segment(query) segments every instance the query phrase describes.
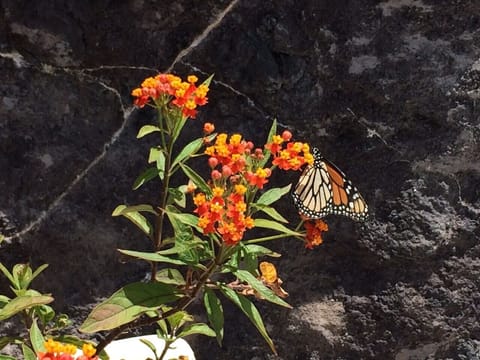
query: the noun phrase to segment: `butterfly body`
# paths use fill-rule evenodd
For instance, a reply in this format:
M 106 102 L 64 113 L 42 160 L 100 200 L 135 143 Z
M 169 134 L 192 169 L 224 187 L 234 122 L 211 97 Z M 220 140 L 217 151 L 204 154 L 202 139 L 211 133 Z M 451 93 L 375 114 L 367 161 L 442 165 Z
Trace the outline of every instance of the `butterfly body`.
M 300 214 L 310 219 L 320 219 L 330 214 L 347 216 L 357 221 L 364 220 L 368 217 L 368 207 L 362 196 L 353 184 L 338 167 L 323 157 L 318 149 L 314 148 L 313 153 L 315 159 L 313 165 L 309 165 L 303 172 L 292 194 L 294 202 Z

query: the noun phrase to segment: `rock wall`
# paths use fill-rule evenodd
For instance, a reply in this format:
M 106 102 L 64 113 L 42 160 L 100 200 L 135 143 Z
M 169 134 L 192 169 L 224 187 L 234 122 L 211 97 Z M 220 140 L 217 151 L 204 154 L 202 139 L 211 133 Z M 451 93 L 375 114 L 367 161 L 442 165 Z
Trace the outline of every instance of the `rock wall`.
M 146 76 L 165 71 L 203 76 L 215 73 L 209 104 L 190 128 L 195 137 L 205 120 L 214 122 L 218 130 L 239 132 L 261 144 L 274 117 L 300 139 L 315 145 L 351 177 L 368 202 L 373 216 L 363 225 L 341 218 L 327 218 L 330 229 L 322 246 L 310 252 L 292 240 L 276 245 L 285 255 L 277 262 L 293 311 L 259 305 L 279 351 L 279 359 L 480 359 L 480 250 L 479 237 L 480 191 L 479 118 L 480 76 L 480 4 L 477 0 L 301 1 L 144 1 L 43 1 L 3 0 L 0 5 L 0 232 L 7 237 L 0 249 L 0 261 L 9 264 L 28 260 L 34 265 L 51 264 L 37 286 L 55 295 L 57 307 L 87 306 L 129 281 L 143 278 L 145 269 L 138 263 L 120 263 L 115 248 L 145 248 L 145 240 L 125 221 L 109 217 L 117 203 L 148 201 L 156 189 L 152 186 L 132 194 L 131 184 L 143 167 L 149 143 L 134 139 L 139 127 L 150 120 L 148 111 L 132 110 L 129 92 Z M 234 309 L 228 306 L 224 347 L 218 348 L 213 340 L 202 338 L 192 339 L 199 358 L 274 359 L 253 326 Z M 283 210 L 295 217 L 290 203 Z

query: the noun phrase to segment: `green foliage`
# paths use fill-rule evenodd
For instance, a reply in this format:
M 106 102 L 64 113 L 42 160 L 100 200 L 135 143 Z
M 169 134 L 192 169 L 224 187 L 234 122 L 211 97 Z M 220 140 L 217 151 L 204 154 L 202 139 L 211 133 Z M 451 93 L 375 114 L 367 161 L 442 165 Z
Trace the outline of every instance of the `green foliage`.
M 43 294 L 35 290 L 30 288 L 32 281 L 42 272 L 46 269 L 48 265 L 42 265 L 35 270 L 28 264 L 15 264 L 10 272 L 1 262 L 0 265 L 0 271 L 10 283 L 10 287 L 14 296 L 11 298 L 5 295 L 0 295 L 0 321 L 6 320 L 15 316 L 19 317 L 25 326 L 29 336 L 25 338 L 17 337 L 8 337 L 4 336 L 0 337 L 0 349 L 9 344 L 20 346 L 24 359 L 29 359 L 36 360 L 36 353 L 40 351 L 44 351 L 44 344 L 45 339 L 43 334 L 54 334 L 70 324 L 67 316 L 63 314 L 57 315 L 51 306 L 46 305 L 54 301 L 53 297 L 48 294 Z M 0 355 L 0 359 L 9 359 L 10 357 L 4 355 Z
M 215 333 L 216 338 L 219 345 L 222 345 L 223 335 L 224 321 L 223 308 L 219 298 L 215 294 L 213 290 L 206 288 L 204 294 L 204 305 L 207 313 L 208 319 Z

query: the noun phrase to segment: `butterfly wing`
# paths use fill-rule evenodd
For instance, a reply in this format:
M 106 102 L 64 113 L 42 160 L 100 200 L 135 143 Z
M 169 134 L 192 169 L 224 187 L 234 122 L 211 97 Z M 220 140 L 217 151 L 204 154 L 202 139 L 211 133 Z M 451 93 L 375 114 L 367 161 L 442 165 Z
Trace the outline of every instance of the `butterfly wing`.
M 347 216 L 355 220 L 365 220 L 368 215 L 368 207 L 365 201 L 357 189 L 339 168 L 321 156 L 318 150 L 314 149 L 315 160 L 313 165 L 307 167 L 303 172 L 292 194 L 294 201 L 299 213 L 310 219 L 318 219 L 330 214 L 342 215 Z

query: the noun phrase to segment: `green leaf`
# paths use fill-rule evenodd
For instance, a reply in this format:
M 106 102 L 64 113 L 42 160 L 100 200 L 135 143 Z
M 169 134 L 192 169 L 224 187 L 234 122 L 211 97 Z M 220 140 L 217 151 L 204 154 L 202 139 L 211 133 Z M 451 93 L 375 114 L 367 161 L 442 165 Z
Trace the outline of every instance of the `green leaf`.
M 217 342 L 221 346 L 223 338 L 224 330 L 224 321 L 223 308 L 219 298 L 215 294 L 213 290 L 206 288 L 204 294 L 204 305 L 207 313 L 208 319 L 214 330 L 216 335 Z
M 17 264 L 13 266 L 12 274 L 13 276 L 16 281 L 17 285 L 17 289 L 27 289 L 31 281 L 32 277 L 32 270 L 29 264 Z
M 256 204 L 255 203 L 251 205 L 255 210 L 259 210 L 263 212 L 275 220 L 284 223 L 288 223 L 288 219 L 287 221 L 276 209 L 266 205 Z
M 212 141 L 216 136 L 216 134 L 212 134 L 204 138 L 199 138 L 192 141 L 184 147 L 174 160 L 171 167 L 173 169 L 177 165 L 180 163 L 183 163 L 189 158 L 193 155 L 197 153 L 201 148 L 204 144 L 206 138 L 208 142 L 209 141 Z
M 48 264 L 44 264 L 40 266 L 33 272 L 33 273 L 31 277 L 31 281 L 32 281 L 42 272 L 49 266 Z
M 41 295 L 37 296 L 23 296 L 17 297 L 13 299 L 4 306 L 0 311 L 0 321 L 4 320 L 22 311 L 38 305 L 47 304 L 53 301 L 53 297 L 46 295 Z
M 177 265 L 188 265 L 188 263 L 182 260 L 176 259 L 166 256 L 161 255 L 157 253 L 147 252 L 143 252 L 128 250 L 118 249 L 119 252 L 126 255 L 139 259 L 155 262 L 162 262 L 169 263 Z
M 174 218 L 178 221 L 183 223 L 184 224 L 194 228 L 200 232 L 202 232 L 202 229 L 198 226 L 198 222 L 199 218 L 196 216 L 192 214 L 173 212 L 175 211 L 169 211 L 169 208 L 167 208 L 167 213 L 169 217 Z
M 158 127 L 153 125 L 144 125 L 139 131 L 137 135 L 137 138 L 141 138 L 151 133 L 155 132 L 159 132 L 162 130 Z
M 175 285 L 180 286 L 185 285 L 186 283 L 183 276 L 178 269 L 167 268 L 161 270 L 156 273 L 155 279 L 159 282 L 167 284 Z
M 25 344 L 22 344 L 22 348 L 23 356 L 24 360 L 37 360 L 37 357 L 34 351 L 29 347 Z
M 230 288 L 224 285 L 221 285 L 220 289 L 224 295 L 236 305 L 240 308 L 240 309 L 249 319 L 254 325 L 260 333 L 270 347 L 273 353 L 277 356 L 277 353 L 272 340 L 269 336 L 267 332 L 264 324 L 260 314 L 258 310 L 251 301 L 244 296 L 236 292 Z
M 151 342 L 146 339 L 140 339 L 140 341 L 144 344 L 152 351 L 154 355 L 154 359 L 156 359 L 158 358 L 155 345 Z
M 166 321 L 163 319 L 156 322 L 159 327 L 156 332 L 157 336 L 162 339 L 166 341 L 167 340 L 169 335 L 169 330 Z
M 0 262 L 0 270 L 4 275 L 9 280 L 12 285 L 15 285 L 16 282 L 14 278 L 13 279 L 13 274 L 11 274 L 5 266 Z
M 1 355 L 0 353 L 0 360 L 19 360 L 16 358 L 11 356 L 5 355 Z
M 147 168 L 144 172 L 140 174 L 134 182 L 133 186 L 132 187 L 133 190 L 137 190 L 139 188 L 144 184 L 158 176 L 162 179 L 163 179 L 163 174 L 161 174 L 157 168 Z
M 112 296 L 95 307 L 81 326 L 80 331 L 86 333 L 90 333 L 112 329 L 133 321 L 148 311 L 158 309 L 163 305 L 175 301 L 183 296 L 174 286 L 160 283 L 148 283 L 136 282 L 128 285 L 115 292 Z
M 147 204 L 139 204 L 141 205 L 129 206 L 121 205 L 117 206 L 113 212 L 112 211 L 112 216 L 118 216 L 127 214 L 131 212 L 145 212 L 150 213 L 155 215 L 159 215 L 158 214 L 151 205 Z
M 258 245 L 254 244 L 247 244 L 243 246 L 246 252 L 254 254 L 259 257 L 262 256 L 279 257 L 282 255 L 269 249 L 263 246 Z
M 202 146 L 204 142 L 203 138 L 199 138 L 192 141 L 183 148 L 173 161 L 171 167 L 173 168 L 178 164 L 185 161 L 187 159 L 198 151 Z
M 16 337 L 11 337 L 3 336 L 1 337 L 0 338 L 0 350 L 4 348 L 6 346 L 10 344 L 13 344 L 18 345 L 23 343 L 23 342 L 20 338 Z M 0 360 L 2 359 L 0 354 Z
M 202 82 L 202 86 L 203 85 L 209 86 L 214 76 L 214 74 L 211 74 L 207 79 Z
M 177 330 L 178 329 L 186 323 L 194 320 L 192 315 L 189 314 L 185 311 L 176 311 L 176 312 L 169 316 L 168 315 L 167 321 L 169 324 L 171 329 Z
M 141 230 L 151 239 L 153 238 L 153 227 L 147 219 L 141 214 L 137 211 L 122 212 L 122 207 L 125 207 L 125 205 L 120 205 L 113 211 L 112 216 L 117 216 L 121 215 L 125 217 Z
M 35 352 L 36 353 L 45 351 L 45 347 L 44 345 L 45 339 L 42 334 L 42 333 L 39 328 L 36 320 L 34 320 L 31 327 L 30 328 L 29 334 L 30 338 L 30 341 Z
M 200 190 L 206 194 L 210 195 L 211 193 L 211 189 L 201 176 L 197 173 L 191 168 L 184 164 L 180 163 L 180 166 L 186 175 Z
M 2 309 L 10 300 L 10 298 L 4 295 L 0 295 L 0 309 Z
M 179 334 L 177 334 L 177 337 L 181 338 L 194 334 L 199 334 L 211 337 L 215 337 L 216 336 L 215 331 L 210 328 L 207 324 L 201 323 L 196 323 L 189 325 L 185 326 Z
M 45 325 L 51 321 L 55 316 L 55 312 L 51 306 L 47 305 L 43 305 L 35 307 L 35 313 L 39 318 L 39 319 L 43 325 Z
M 275 221 L 264 219 L 255 219 L 254 222 L 255 227 L 264 228 L 274 230 L 288 235 L 295 236 L 302 236 L 302 234 L 290 229 L 279 223 Z
M 167 200 L 167 204 L 172 205 L 170 204 L 176 203 L 179 207 L 184 208 L 185 208 L 186 204 L 186 197 L 185 193 L 186 185 L 181 185 L 180 187 L 176 188 L 169 188 L 168 190 L 169 196 Z
M 269 205 L 275 202 L 280 199 L 284 195 L 289 193 L 291 186 L 291 184 L 288 185 L 281 188 L 273 188 L 268 190 L 261 195 L 256 202 L 258 204 Z
M 259 266 L 258 257 L 256 254 L 250 253 L 243 251 L 242 250 L 243 260 L 242 268 L 252 273 L 256 273 Z M 231 270 L 234 271 L 238 269 L 238 266 L 237 268 Z
M 166 211 L 167 215 L 174 230 L 175 238 L 175 247 L 178 247 L 180 249 L 184 249 L 184 251 L 179 251 L 179 257 L 183 260 L 191 264 L 195 264 L 199 263 L 199 254 L 196 250 L 197 246 L 190 246 L 193 242 L 194 237 L 192 228 L 188 225 L 181 221 L 181 217 L 175 216 L 175 214 L 179 214 L 177 209 L 172 206 L 167 206 Z M 203 244 L 195 244 L 201 246 Z
M 156 167 L 158 171 L 157 173 L 160 179 L 163 180 L 165 171 L 165 160 L 166 160 L 164 152 L 159 148 L 157 147 L 152 147 L 149 154 L 148 163 L 156 162 Z
M 188 118 L 181 116 L 181 118 L 177 120 L 175 120 L 174 125 L 174 127 L 172 133 L 172 144 L 176 141 L 181 132 L 181 131 L 186 123 L 186 122 Z
M 253 275 L 249 272 L 244 270 L 237 270 L 233 272 L 236 277 L 242 281 L 247 282 L 255 290 L 266 300 L 275 304 L 288 308 L 292 308 L 293 307 L 276 295 L 272 290 L 267 287 L 259 280 Z
M 276 135 L 277 129 L 277 122 L 275 118 L 270 129 L 269 134 L 268 134 L 266 143 L 271 143 L 274 135 Z M 263 168 L 268 161 L 269 161 L 271 154 L 270 150 L 264 150 L 264 158 L 260 161 L 259 166 L 261 168 Z

